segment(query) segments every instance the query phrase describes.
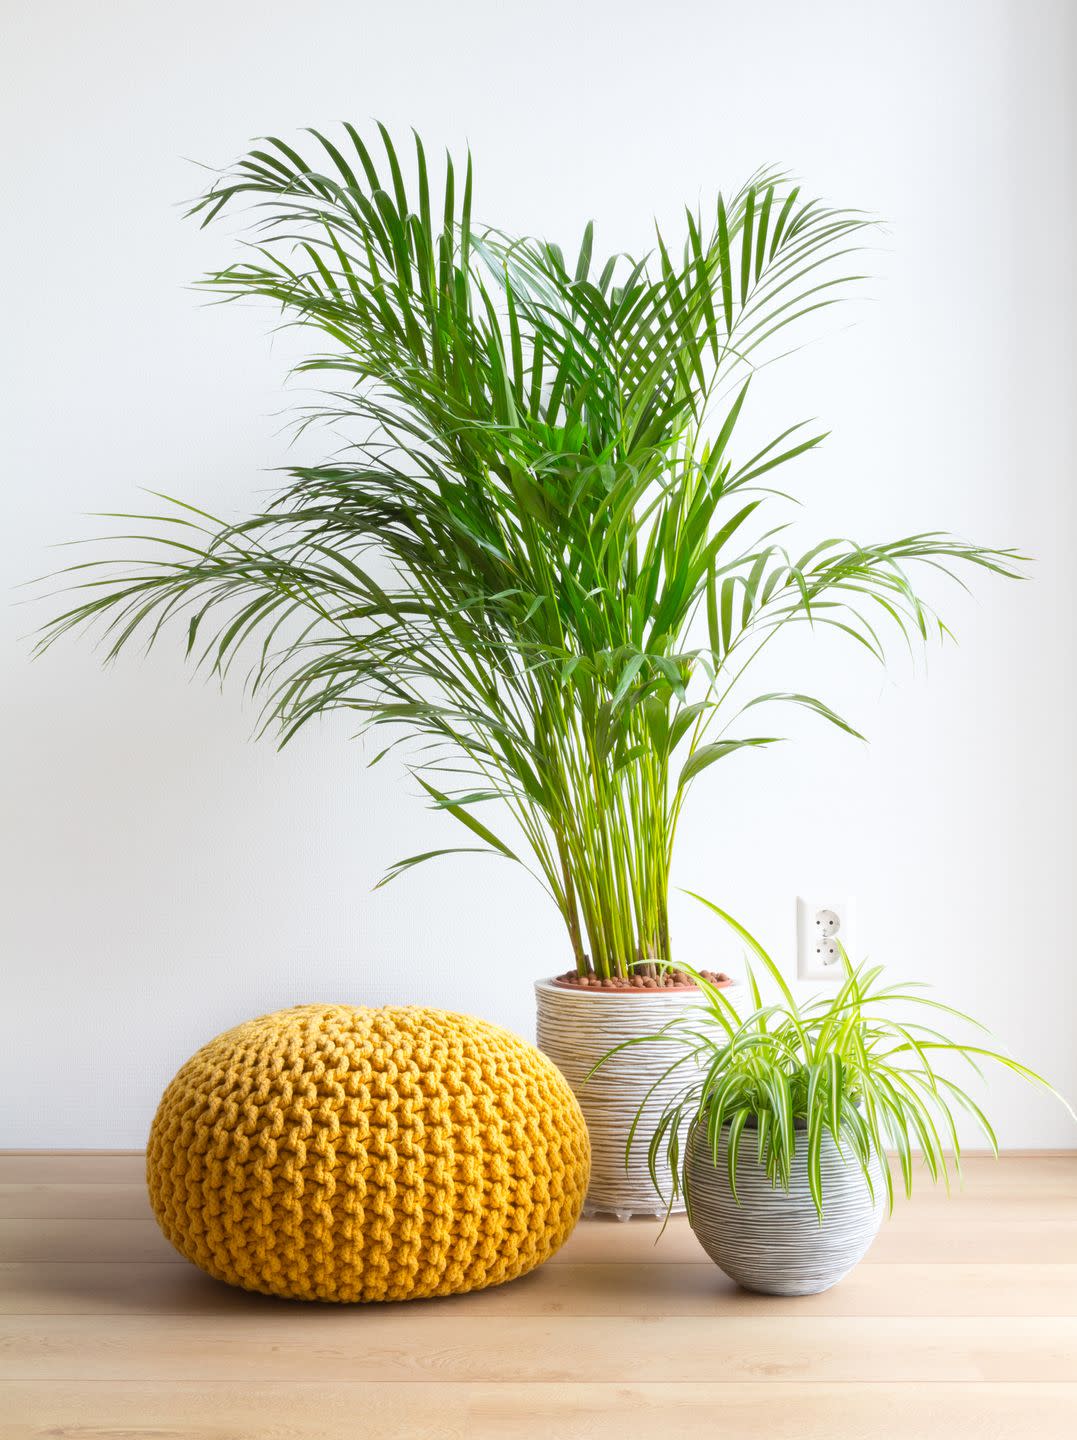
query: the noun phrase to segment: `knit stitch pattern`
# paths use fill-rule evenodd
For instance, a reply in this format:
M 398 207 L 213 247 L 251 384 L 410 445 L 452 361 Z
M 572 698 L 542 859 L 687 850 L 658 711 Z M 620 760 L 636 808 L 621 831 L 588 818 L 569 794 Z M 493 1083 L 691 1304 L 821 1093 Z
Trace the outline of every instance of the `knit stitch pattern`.
M 163 1232 L 179 1252 L 212 1276 L 243 1288 L 289 1298 L 343 1302 L 397 1300 L 465 1292 L 512 1280 L 542 1263 L 562 1245 L 579 1216 L 589 1180 L 590 1153 L 585 1121 L 571 1090 L 551 1061 L 517 1036 L 477 1018 L 419 1007 L 379 1008 L 339 1006 L 302 1006 L 252 1020 L 218 1036 L 188 1060 L 165 1091 L 151 1129 L 146 1166 L 151 1203 Z

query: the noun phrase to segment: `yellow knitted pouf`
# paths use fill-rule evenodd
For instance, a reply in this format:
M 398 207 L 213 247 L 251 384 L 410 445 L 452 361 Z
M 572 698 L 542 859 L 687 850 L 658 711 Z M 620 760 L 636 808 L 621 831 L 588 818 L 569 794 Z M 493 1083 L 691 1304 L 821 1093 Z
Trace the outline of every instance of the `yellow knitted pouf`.
M 162 1097 L 150 1134 L 147 1168 L 151 1204 L 163 1231 L 179 1252 L 218 1280 L 283 1297 L 345 1302 L 406 1299 L 466 1292 L 516 1278 L 543 1262 L 563 1244 L 579 1216 L 589 1178 L 589 1144 L 583 1115 L 561 1073 L 537 1049 L 509 1032 L 479 1019 L 432 1009 L 304 1006 L 252 1020 L 215 1038 L 182 1067 Z

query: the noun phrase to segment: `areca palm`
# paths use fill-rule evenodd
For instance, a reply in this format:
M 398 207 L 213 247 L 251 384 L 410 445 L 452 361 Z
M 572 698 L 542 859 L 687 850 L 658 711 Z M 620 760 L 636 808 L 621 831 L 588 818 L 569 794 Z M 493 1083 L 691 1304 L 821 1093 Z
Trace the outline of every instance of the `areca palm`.
M 787 328 L 849 293 L 868 218 L 806 198 L 784 175 L 762 171 L 705 219 L 689 212 L 676 247 L 659 234 L 650 256 L 596 258 L 590 224 L 574 257 L 547 241 L 513 237 L 473 221 L 471 157 L 461 173 L 448 157 L 435 187 L 418 137 L 408 172 L 384 127 L 378 158 L 351 125 L 336 140 L 312 130 L 313 159 L 277 138 L 250 152 L 192 207 L 203 221 L 247 205 L 253 234 L 245 258 L 202 282 L 222 299 L 263 296 L 323 346 L 297 367 L 330 378 L 304 425 L 323 419 L 348 429 L 348 446 L 325 465 L 293 468 L 270 508 L 232 524 L 176 500 L 157 516 L 148 560 L 108 559 L 74 567 L 77 598 L 44 629 L 43 648 L 67 631 L 100 621 L 110 657 L 138 635 L 153 641 L 178 621 L 189 656 L 222 675 L 238 665 L 284 742 L 314 717 L 343 708 L 386 736 L 376 759 L 400 743 L 428 798 L 468 830 L 468 846 L 527 864 L 563 914 L 578 971 L 610 976 L 650 957 L 671 958 L 667 885 L 678 818 L 695 778 L 720 759 L 778 738 L 737 718 L 764 705 L 797 704 L 856 734 L 822 699 L 796 693 L 745 694 L 745 675 L 763 645 L 798 624 L 834 628 L 883 659 L 884 631 L 925 638 L 940 623 L 908 578 L 910 561 L 948 570 L 955 561 L 1011 575 L 1016 556 L 932 532 L 869 545 L 833 539 L 791 555 L 763 516 L 780 502 L 772 476 L 824 438 L 793 424 L 749 456 L 738 452 L 738 426 L 755 372 L 782 347 Z M 399 860 L 385 878 L 442 852 Z

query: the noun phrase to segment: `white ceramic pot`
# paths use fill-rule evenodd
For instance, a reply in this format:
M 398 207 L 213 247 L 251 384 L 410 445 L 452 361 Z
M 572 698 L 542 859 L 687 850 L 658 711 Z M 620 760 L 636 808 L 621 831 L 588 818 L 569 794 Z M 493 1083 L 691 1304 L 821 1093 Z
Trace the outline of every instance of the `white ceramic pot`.
M 685 1054 L 684 1046 L 670 1038 L 627 1048 L 587 1078 L 594 1064 L 615 1046 L 634 1037 L 653 1034 L 677 1016 L 702 1003 L 698 990 L 624 991 L 580 990 L 543 980 L 536 982 L 538 1045 L 560 1069 L 578 1099 L 589 1129 L 592 1154 L 591 1180 L 583 1213 L 611 1213 L 625 1219 L 637 1214 L 665 1214 L 666 1202 L 654 1189 L 646 1163 L 649 1139 L 669 1098 L 688 1081 L 687 1065 L 659 1084 L 647 1104 L 626 1164 L 626 1147 L 631 1126 L 648 1091 L 675 1060 Z M 660 1163 L 658 1173 L 666 1199 L 670 1192 L 669 1169 Z M 683 1200 L 674 1210 L 684 1211 Z
M 747 1290 L 790 1296 L 818 1293 L 837 1283 L 863 1258 L 875 1238 L 885 1212 L 885 1183 L 877 1161 L 873 1170 L 874 1199 L 858 1164 L 851 1156 L 842 1157 L 828 1131 L 823 1133 L 820 1156 L 823 1208 L 821 1222 L 812 1200 L 808 1183 L 806 1136 L 798 1132 L 798 1145 L 791 1163 L 790 1191 L 773 1188 L 757 1157 L 755 1132 L 745 1130 L 737 1153 L 737 1201 L 730 1190 L 727 1163 L 728 1127 L 720 1137 L 717 1167 L 703 1128 L 697 1126 L 689 1136 L 687 1180 L 693 1230 L 711 1259 L 729 1276 Z

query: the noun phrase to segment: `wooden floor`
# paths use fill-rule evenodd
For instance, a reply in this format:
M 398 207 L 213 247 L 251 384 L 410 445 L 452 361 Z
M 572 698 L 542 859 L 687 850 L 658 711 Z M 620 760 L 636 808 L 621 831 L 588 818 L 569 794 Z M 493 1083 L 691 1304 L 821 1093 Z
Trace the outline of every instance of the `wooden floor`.
M 722 1440 L 908 1440 L 945 1435 L 946 1440 L 1072 1440 L 1077 1434 L 1077 1156 L 969 1160 L 965 1191 L 951 1200 L 927 1187 L 888 1222 L 867 1259 L 846 1281 L 824 1295 L 792 1301 L 739 1293 L 706 1258 L 683 1221 L 673 1223 L 659 1244 L 651 1222 L 583 1221 L 561 1252 L 541 1270 L 508 1286 L 455 1299 L 376 1307 L 317 1307 L 274 1301 L 217 1285 L 181 1260 L 161 1237 L 147 1208 L 138 1156 L 0 1155 L 0 1435 L 5 1440 L 59 1436 L 218 1440 L 514 1440 L 548 1436 L 563 1440 Z

